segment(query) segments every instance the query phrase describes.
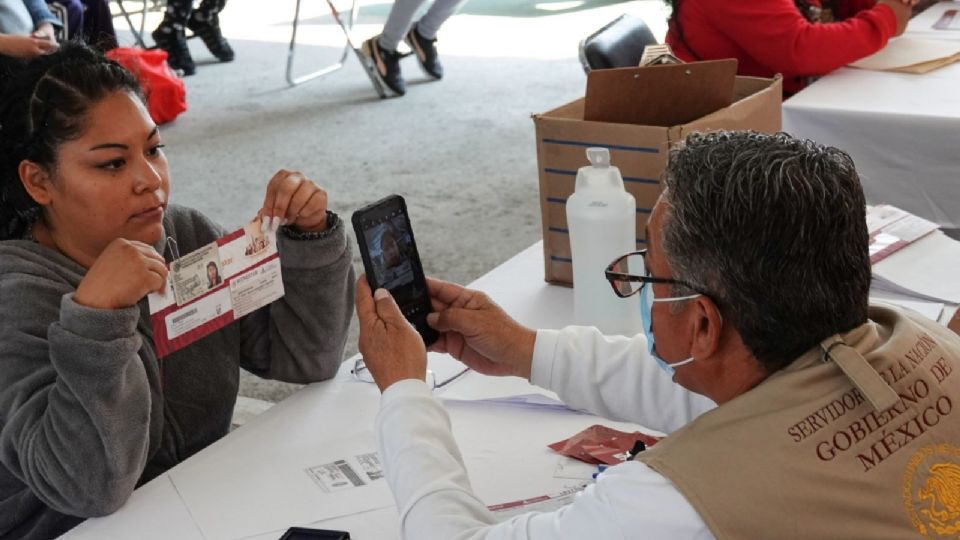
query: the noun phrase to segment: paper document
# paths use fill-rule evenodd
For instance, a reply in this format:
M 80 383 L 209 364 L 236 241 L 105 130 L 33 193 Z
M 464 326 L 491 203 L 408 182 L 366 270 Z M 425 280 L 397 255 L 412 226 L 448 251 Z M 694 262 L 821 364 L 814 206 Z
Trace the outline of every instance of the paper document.
M 175 260 L 170 263 L 170 270 L 163 294 L 151 293 L 148 297 L 154 343 L 158 357 L 162 358 L 256 310 L 282 297 L 284 293 L 275 231 L 261 229 L 261 223 L 258 219 L 218 240 L 182 256 L 174 251 Z M 170 242 L 168 248 L 176 250 L 175 243 Z
M 273 441 L 257 446 L 249 445 L 245 452 L 219 453 L 202 453 L 174 468 L 168 474 L 201 531 L 208 540 L 233 539 L 276 531 L 281 532 L 291 526 L 300 526 L 328 519 L 392 506 L 394 502 L 386 482 L 372 433 L 368 432 L 354 437 L 337 440 L 313 440 L 309 437 L 290 437 L 289 441 Z
M 920 238 L 935 231 L 939 228 L 937 224 L 889 205 L 867 206 L 866 218 L 870 241 L 869 252 L 871 264 L 876 263 Z
M 955 41 L 928 39 L 904 36 L 890 40 L 885 48 L 874 54 L 850 64 L 851 67 L 879 71 L 899 71 L 933 62 L 941 62 L 932 68 L 939 67 L 960 59 L 960 43 Z M 911 71 L 923 72 L 919 68 Z
M 954 1 L 950 2 L 940 2 L 933 5 L 911 19 L 904 34 L 912 37 L 920 37 L 936 39 L 947 39 L 960 40 L 960 2 Z
M 484 404 L 507 405 L 526 408 L 544 410 L 550 410 L 564 412 L 572 412 L 584 414 L 569 408 L 562 402 L 547 395 L 534 393 L 535 394 L 529 394 L 469 400 L 448 398 L 444 395 L 444 401 L 463 401 L 478 404 Z
M 577 493 L 583 490 L 587 484 L 574 486 L 560 492 L 548 495 L 489 506 L 488 509 L 493 512 L 500 521 L 505 521 L 515 516 L 530 512 L 552 512 L 557 510 L 572 503 Z
M 871 288 L 869 298 L 871 303 L 878 303 L 876 302 L 891 304 L 914 311 L 925 317 L 938 323 L 947 304 L 939 302 L 919 300 L 911 297 L 894 293 L 873 287 Z
M 960 266 L 960 243 L 948 237 L 940 231 L 936 231 L 919 239 L 907 247 L 885 258 L 872 266 L 873 281 L 872 286 L 877 289 L 907 295 L 914 299 L 955 304 L 960 303 L 960 281 L 957 277 L 957 270 Z
M 553 474 L 553 478 L 575 480 L 585 482 L 589 482 L 593 480 L 593 475 L 599 471 L 597 465 L 586 463 L 582 461 L 565 456 L 558 456 L 558 462 Z
M 934 29 L 939 30 L 951 30 L 960 31 L 960 12 L 956 9 L 950 9 L 945 11 L 933 26 Z

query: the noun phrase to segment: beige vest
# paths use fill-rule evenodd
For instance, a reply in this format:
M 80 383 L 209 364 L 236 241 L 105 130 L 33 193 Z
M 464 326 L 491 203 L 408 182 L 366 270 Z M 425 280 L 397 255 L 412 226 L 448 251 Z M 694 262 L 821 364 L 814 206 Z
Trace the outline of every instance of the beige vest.
M 960 337 L 943 327 L 889 307 L 871 306 L 870 322 L 841 337 L 861 355 L 896 393 L 894 406 L 877 412 L 860 388 L 818 347 L 741 396 L 705 414 L 636 458 L 670 479 L 685 496 L 718 539 L 851 539 L 960 538 L 960 409 L 960 352 Z

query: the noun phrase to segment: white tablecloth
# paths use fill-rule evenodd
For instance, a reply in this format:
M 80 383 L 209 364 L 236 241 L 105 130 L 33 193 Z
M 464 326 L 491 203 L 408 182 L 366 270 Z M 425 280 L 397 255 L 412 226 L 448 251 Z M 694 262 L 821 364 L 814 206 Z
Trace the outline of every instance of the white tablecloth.
M 296 483 L 302 467 L 296 460 L 311 452 L 321 455 L 332 442 L 371 432 L 380 401 L 375 385 L 355 380 L 348 371 L 354 362 L 346 361 L 335 380 L 310 385 L 135 492 L 125 506 L 109 517 L 88 520 L 65 536 L 70 539 L 164 539 L 205 540 L 243 537 L 249 540 L 277 539 L 286 525 L 348 530 L 355 540 L 390 540 L 399 538 L 398 514 L 392 506 L 316 522 L 309 519 L 269 529 L 256 525 L 257 515 L 290 510 L 284 506 L 303 506 L 303 486 L 291 486 L 288 493 L 278 487 L 275 478 L 288 477 Z M 489 505 L 555 493 L 577 483 L 573 479 L 553 477 L 561 458 L 545 446 L 598 422 L 629 431 L 636 427 L 584 414 L 505 405 L 476 403 L 468 400 L 544 392 L 519 378 L 495 378 L 469 373 L 446 388 L 441 396 L 449 399 L 447 407 L 476 492 Z M 522 323 L 538 328 L 560 328 L 572 322 L 572 289 L 545 284 L 543 278 L 542 244 L 537 243 L 470 285 L 484 291 Z M 453 360 L 443 355 L 431 355 L 431 367 L 447 375 L 456 369 Z M 210 511 L 218 504 L 224 509 L 221 516 Z
M 783 130 L 789 133 L 843 149 L 852 156 L 860 173 L 869 203 L 888 203 L 936 222 L 951 235 L 956 235 L 960 226 L 960 88 L 960 62 L 923 75 L 871 71 L 843 68 L 827 75 L 786 101 L 783 107 Z M 935 6 L 911 21 L 907 35 L 926 38 L 960 39 L 960 32 L 932 31 L 929 27 L 943 9 L 960 7 L 960 3 L 953 2 Z
M 878 72 L 844 68 L 829 74 L 785 102 L 783 110 L 783 129 L 789 133 L 843 149 L 852 156 L 861 176 L 869 204 L 888 203 L 938 223 L 943 229 L 960 230 L 960 91 L 960 64 L 954 64 L 924 75 Z
M 310 385 L 160 477 L 138 489 L 121 509 L 108 517 L 88 520 L 63 537 L 72 540 L 102 540 L 135 538 L 139 540 L 207 540 L 242 537 L 246 540 L 277 540 L 282 530 L 251 526 L 247 518 L 284 506 L 284 495 L 276 493 L 276 484 L 264 470 L 277 469 L 278 477 L 300 467 L 291 461 L 311 452 L 321 453 L 334 441 L 371 431 L 379 405 L 379 393 L 374 385 L 355 380 L 348 371 L 354 362 L 347 360 L 334 380 Z M 469 401 L 533 393 L 551 394 L 518 378 L 496 378 L 470 373 L 454 382 L 443 393 L 475 492 L 489 505 L 560 492 L 577 481 L 556 477 L 556 468 L 565 460 L 544 447 L 596 422 L 620 429 L 631 430 L 635 427 L 589 415 Z M 560 328 L 572 322 L 572 289 L 546 284 L 543 280 L 542 244 L 538 242 L 470 285 L 485 292 L 520 322 L 533 328 Z M 399 538 L 398 515 L 392 506 L 316 522 L 310 519 L 283 525 L 349 530 L 354 540 L 393 540 Z M 445 377 L 460 367 L 450 357 L 431 353 L 430 366 Z M 223 504 L 223 516 L 210 515 L 211 503 Z M 290 506 L 302 504 L 303 498 L 290 489 Z M 943 322 L 952 315 L 952 309 L 944 313 Z M 262 486 L 248 485 L 255 478 Z M 243 534 L 226 534 L 243 529 Z

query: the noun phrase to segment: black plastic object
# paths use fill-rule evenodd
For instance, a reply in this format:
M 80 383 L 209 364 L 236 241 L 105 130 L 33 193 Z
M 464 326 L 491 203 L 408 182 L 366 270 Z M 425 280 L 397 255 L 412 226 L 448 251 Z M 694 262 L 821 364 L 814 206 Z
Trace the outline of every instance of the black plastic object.
M 349 532 L 333 530 L 318 529 L 299 527 L 290 527 L 279 540 L 350 540 L 350 536 Z
M 657 44 L 656 38 L 643 20 L 637 17 L 624 13 L 583 40 L 580 45 L 580 59 L 585 72 L 597 69 L 638 66 L 646 45 Z

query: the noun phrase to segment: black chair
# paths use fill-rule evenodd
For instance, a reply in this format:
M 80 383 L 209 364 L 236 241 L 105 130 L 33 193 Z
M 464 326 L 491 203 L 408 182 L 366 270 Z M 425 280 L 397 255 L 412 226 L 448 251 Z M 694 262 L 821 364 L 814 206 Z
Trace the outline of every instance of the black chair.
M 654 35 L 642 19 L 624 13 L 580 42 L 579 55 L 584 71 L 588 73 L 594 69 L 601 69 L 638 66 L 642 57 L 644 49 L 647 45 L 654 45 L 658 43 Z

